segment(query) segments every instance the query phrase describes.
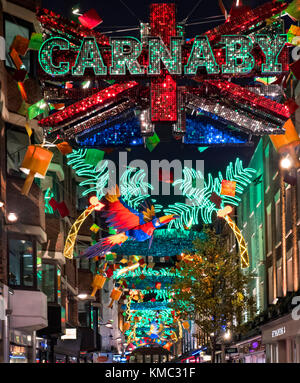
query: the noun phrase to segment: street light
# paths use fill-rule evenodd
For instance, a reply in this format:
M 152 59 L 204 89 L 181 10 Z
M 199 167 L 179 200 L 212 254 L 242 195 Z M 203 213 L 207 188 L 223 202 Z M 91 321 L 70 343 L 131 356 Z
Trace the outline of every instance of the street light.
M 7 217 L 8 221 L 11 222 L 16 222 L 18 219 L 18 217 L 16 213 L 12 212 L 10 212 Z
M 230 330 L 229 330 L 225 332 L 224 336 L 223 336 L 225 340 L 229 340 L 231 338 L 231 334 Z
M 88 294 L 84 293 L 80 293 L 82 294 L 77 295 L 78 298 L 83 300 L 87 298 L 88 296 Z
M 285 157 L 281 159 L 280 162 L 280 166 L 282 169 L 286 169 L 286 170 L 291 168 L 292 166 L 292 162 L 290 158 L 289 157 Z

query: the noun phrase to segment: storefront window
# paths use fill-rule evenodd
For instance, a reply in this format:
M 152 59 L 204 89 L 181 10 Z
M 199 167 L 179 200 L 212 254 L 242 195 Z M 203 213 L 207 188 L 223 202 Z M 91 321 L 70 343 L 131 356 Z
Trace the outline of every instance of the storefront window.
M 9 247 L 9 285 L 16 287 L 36 287 L 36 267 L 35 262 L 36 258 L 32 240 L 31 241 L 19 239 L 9 239 L 8 243 Z
M 10 345 L 10 363 L 26 363 L 28 362 L 27 357 L 26 347 L 14 345 Z

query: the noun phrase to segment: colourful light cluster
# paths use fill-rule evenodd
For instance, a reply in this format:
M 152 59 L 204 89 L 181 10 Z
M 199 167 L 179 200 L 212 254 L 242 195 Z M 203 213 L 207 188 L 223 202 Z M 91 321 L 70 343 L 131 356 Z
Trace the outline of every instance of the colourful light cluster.
M 63 110 L 57 112 L 50 116 L 39 121 L 39 125 L 43 127 L 48 127 L 57 126 L 68 123 L 71 119 L 85 115 L 91 112 L 95 112 L 95 108 L 100 108 L 112 101 L 116 99 L 116 97 L 122 94 L 127 91 L 137 87 L 138 83 L 134 81 L 131 81 L 126 83 L 120 84 L 116 84 L 112 85 L 105 89 L 83 100 L 77 102 L 67 107 Z

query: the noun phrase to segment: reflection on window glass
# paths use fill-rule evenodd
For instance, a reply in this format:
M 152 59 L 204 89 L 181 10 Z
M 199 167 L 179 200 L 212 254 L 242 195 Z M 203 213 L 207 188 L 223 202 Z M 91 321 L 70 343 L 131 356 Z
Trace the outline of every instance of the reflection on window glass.
M 78 320 L 80 324 L 81 327 L 90 327 L 91 322 L 90 321 L 90 307 L 89 303 L 81 301 L 79 301 L 78 304 Z
M 15 68 L 15 66 L 9 54 L 10 47 L 16 35 L 19 35 L 28 39 L 30 38 L 30 32 L 29 28 L 26 27 L 21 25 L 17 25 L 17 24 L 9 20 L 5 20 L 5 24 L 6 56 L 6 65 L 10 67 Z M 21 56 L 21 59 L 25 67 L 28 72 L 30 71 L 30 53 L 28 50 L 25 56 Z
M 6 139 L 7 147 L 7 170 L 8 174 L 13 175 L 17 175 L 15 174 L 22 175 L 25 179 L 25 174 L 20 171 L 20 166 L 22 162 L 26 152 L 28 145 L 28 137 L 26 133 L 23 133 L 13 129 L 12 125 L 8 125 L 6 130 L 6 134 L 7 140 Z
M 56 269 L 55 265 L 49 264 L 42 264 L 42 287 L 41 289 L 44 294 L 47 295 L 47 301 L 52 303 L 56 301 L 55 286 L 55 279 Z
M 33 247 L 32 242 L 24 240 L 9 239 L 9 284 L 13 286 L 21 286 L 34 287 L 33 253 Z

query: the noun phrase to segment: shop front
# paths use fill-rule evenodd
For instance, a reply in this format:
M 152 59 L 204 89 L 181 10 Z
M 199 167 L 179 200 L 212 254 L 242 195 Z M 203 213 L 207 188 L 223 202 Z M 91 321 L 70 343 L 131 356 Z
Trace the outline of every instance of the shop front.
M 261 327 L 262 335 L 262 342 L 266 348 L 266 363 L 300 363 L 300 320 L 294 320 L 290 314 L 289 314 L 266 324 Z
M 10 334 L 9 360 L 9 363 L 29 363 L 33 361 L 31 359 L 32 355 L 32 340 L 31 335 L 25 334 L 18 331 L 12 331 Z
M 232 348 L 233 352 L 229 354 L 229 358 L 231 362 L 236 363 L 266 363 L 265 346 L 262 342 L 262 336 L 260 335 L 250 339 L 237 343 Z
M 162 347 L 139 347 L 134 350 L 131 355 L 129 359 L 129 363 L 163 363 L 170 362 L 171 360 L 171 353 L 167 350 Z

